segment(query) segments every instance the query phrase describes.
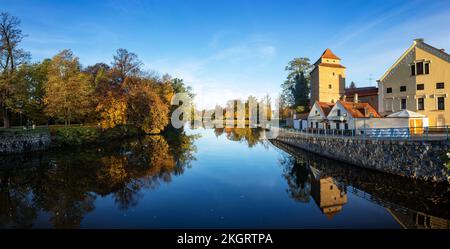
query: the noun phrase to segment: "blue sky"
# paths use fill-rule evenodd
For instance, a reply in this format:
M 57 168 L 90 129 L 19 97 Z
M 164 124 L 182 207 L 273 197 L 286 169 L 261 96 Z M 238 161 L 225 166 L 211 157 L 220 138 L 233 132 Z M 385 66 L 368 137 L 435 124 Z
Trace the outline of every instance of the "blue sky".
M 9 12 L 21 19 L 23 32 L 28 35 L 23 42 L 22 47 L 31 52 L 34 61 L 51 57 L 63 49 L 71 48 L 84 66 L 100 62 L 110 63 L 117 48 L 125 48 L 137 54 L 144 63 L 146 69 L 183 78 L 198 93 L 197 102 L 201 108 L 223 103 L 230 98 L 245 98 L 250 94 L 261 97 L 268 92 L 275 99 L 286 76 L 284 68 L 288 61 L 295 57 L 308 57 L 314 62 L 327 47 L 331 48 L 342 60 L 347 69 L 347 83 L 354 80 L 358 86 L 375 85 L 375 80 L 383 74 L 412 42 L 413 38 L 424 38 L 426 42 L 436 47 L 450 50 L 450 1 L 443 0 L 431 1 L 380 1 L 295 1 L 233 0 L 221 1 L 217 0 L 141 1 L 136 0 L 126 1 L 111 0 L 107 1 L 75 1 L 0 0 L 0 11 Z

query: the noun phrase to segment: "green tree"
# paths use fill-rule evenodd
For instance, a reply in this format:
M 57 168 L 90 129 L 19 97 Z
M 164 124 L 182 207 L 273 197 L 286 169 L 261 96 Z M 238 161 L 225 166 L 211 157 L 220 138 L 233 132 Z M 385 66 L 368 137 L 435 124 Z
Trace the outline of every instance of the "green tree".
M 44 112 L 44 85 L 47 81 L 47 77 L 50 64 L 50 60 L 47 59 L 40 63 L 28 64 L 21 65 L 15 75 L 16 86 L 13 94 L 14 100 L 17 104 L 17 108 L 16 112 L 23 114 L 26 118 L 35 122 L 42 124 L 47 121 Z
M 81 119 L 92 110 L 92 99 L 93 93 L 92 80 L 90 76 L 80 71 L 80 66 L 78 58 L 74 57 L 70 50 L 64 50 L 52 58 L 49 69 L 48 80 L 45 85 L 45 98 L 44 96 L 45 110 L 46 114 L 52 117 L 64 120 L 65 125 L 70 124 L 71 121 L 75 119 Z
M 356 86 L 355 82 L 351 81 L 349 88 L 352 89 L 356 88 Z
M 14 78 L 17 68 L 22 64 L 26 63 L 29 59 L 29 53 L 28 53 L 18 47 L 24 36 L 20 28 L 20 20 L 16 17 L 12 16 L 8 13 L 1 12 L 0 15 L 0 104 L 2 115 L 4 128 L 10 128 L 10 112 L 17 108 L 16 98 L 14 98 L 12 93 L 17 90 Z
M 299 72 L 301 73 L 295 75 L 294 80 L 294 86 L 291 88 L 292 94 L 294 98 L 294 104 L 296 108 L 301 110 L 306 111 L 308 110 L 309 96 L 310 91 L 309 87 L 309 83 L 303 72 Z
M 305 103 L 305 95 L 308 100 L 310 92 L 309 83 L 309 74 L 313 66 L 310 63 L 309 58 L 300 57 L 302 58 L 295 58 L 291 61 L 288 64 L 285 68 L 286 71 L 288 71 L 288 75 L 284 83 L 281 85 L 282 89 L 282 97 L 288 105 L 295 108 L 297 103 Z M 297 84 L 305 84 L 302 86 L 296 87 Z M 302 73 L 304 80 L 300 78 Z M 299 92 L 303 90 L 305 92 Z M 297 87 L 298 91 L 295 90 Z

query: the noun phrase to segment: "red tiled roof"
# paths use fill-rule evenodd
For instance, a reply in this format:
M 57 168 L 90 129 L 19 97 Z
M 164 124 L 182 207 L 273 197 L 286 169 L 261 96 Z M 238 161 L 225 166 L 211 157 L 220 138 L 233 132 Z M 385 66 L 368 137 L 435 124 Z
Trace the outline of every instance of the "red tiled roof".
M 340 60 L 340 58 L 333 53 L 328 47 L 323 53 L 321 57 L 321 58 L 336 59 Z
M 368 103 L 361 103 L 347 102 L 339 100 L 338 102 L 344 107 L 351 116 L 355 118 L 370 117 L 372 113 L 372 117 L 381 117 L 379 113 Z
M 335 104 L 336 103 L 323 102 L 315 101 L 319 104 L 318 105 L 321 109 L 325 115 L 326 116 L 328 116 L 329 113 Z

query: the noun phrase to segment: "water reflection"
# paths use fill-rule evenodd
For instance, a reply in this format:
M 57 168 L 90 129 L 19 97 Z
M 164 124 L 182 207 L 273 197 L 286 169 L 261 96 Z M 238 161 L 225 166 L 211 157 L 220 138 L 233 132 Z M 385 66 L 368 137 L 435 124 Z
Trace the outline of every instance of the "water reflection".
M 228 140 L 239 142 L 245 142 L 248 146 L 250 149 L 258 144 L 262 144 L 264 146 L 268 145 L 261 139 L 261 138 L 265 129 L 259 128 L 216 128 L 215 127 L 214 132 L 217 138 L 218 137 L 224 134 Z
M 325 216 L 330 218 L 342 211 L 348 201 L 347 192 L 351 192 L 354 195 L 385 207 L 395 220 L 404 228 L 450 228 L 450 189 L 444 184 L 427 183 L 390 175 L 343 164 L 335 161 L 329 160 L 276 141 L 270 141 L 274 146 L 285 152 L 280 161 L 283 171 L 283 175 L 287 181 L 289 187 L 288 192 L 290 197 L 302 202 L 309 202 L 311 196 Z
M 76 150 L 56 151 L 28 155 L 3 157 L 0 164 L 0 227 L 32 227 L 38 216 L 43 213 L 54 228 L 77 228 L 86 214 L 95 209 L 94 202 L 98 196 L 104 196 L 111 195 L 117 207 L 122 210 L 126 210 L 137 205 L 142 195 L 140 190 L 157 188 L 162 182 L 170 182 L 173 176 L 182 174 L 191 164 L 196 149 L 194 142 L 196 135 L 186 135 L 182 130 L 168 132 L 162 136 L 147 136 L 99 147 L 81 148 Z

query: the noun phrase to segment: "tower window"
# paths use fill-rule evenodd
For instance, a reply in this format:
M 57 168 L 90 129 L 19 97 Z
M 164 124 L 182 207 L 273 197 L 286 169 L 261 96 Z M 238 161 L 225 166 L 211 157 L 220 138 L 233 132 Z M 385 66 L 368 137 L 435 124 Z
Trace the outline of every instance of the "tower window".
M 329 89 L 332 89 L 332 85 L 330 83 L 328 86 Z
M 389 87 L 386 89 L 386 93 L 392 93 L 392 89 L 393 88 Z

